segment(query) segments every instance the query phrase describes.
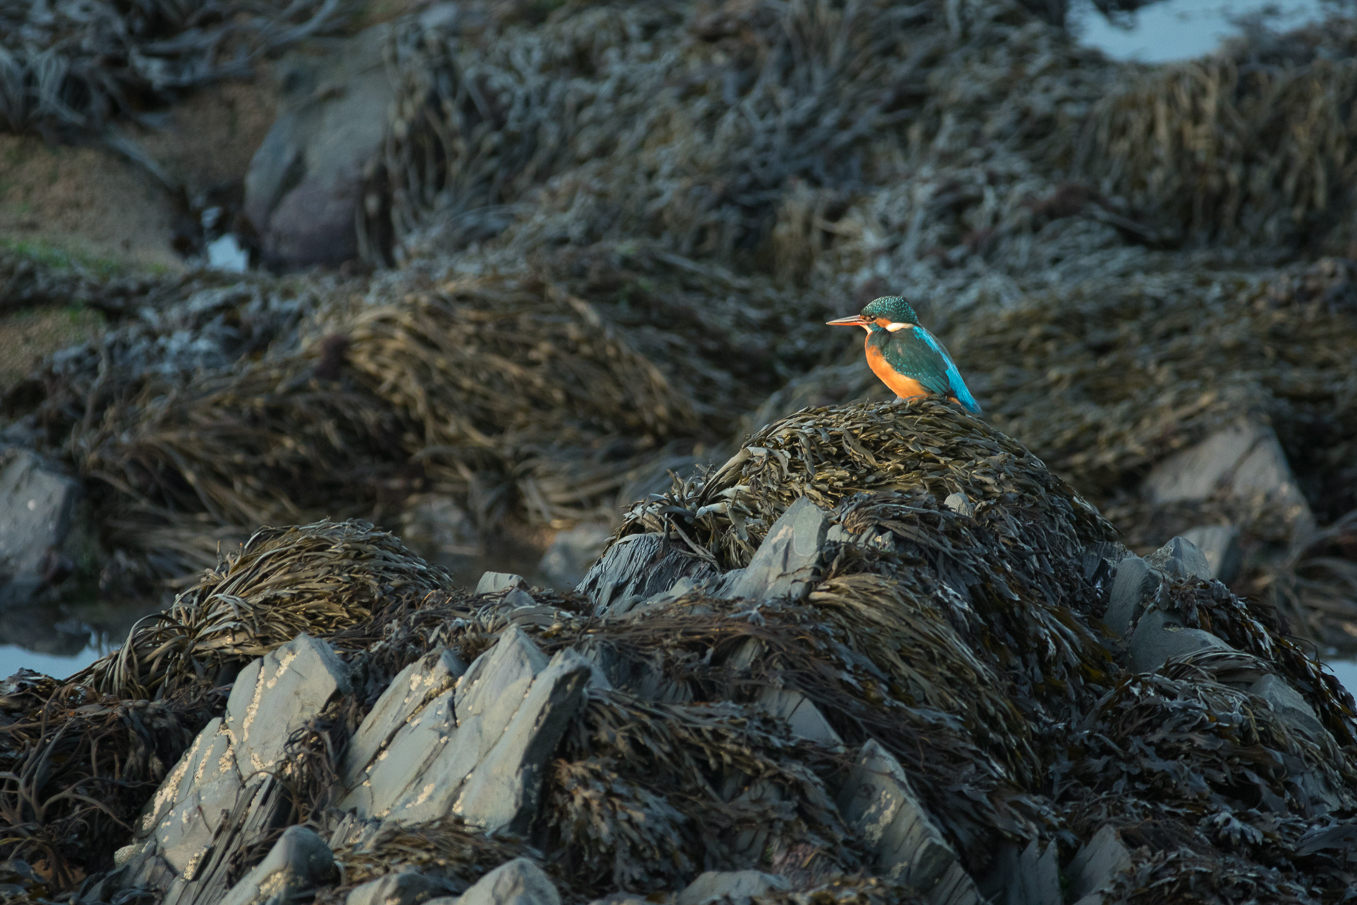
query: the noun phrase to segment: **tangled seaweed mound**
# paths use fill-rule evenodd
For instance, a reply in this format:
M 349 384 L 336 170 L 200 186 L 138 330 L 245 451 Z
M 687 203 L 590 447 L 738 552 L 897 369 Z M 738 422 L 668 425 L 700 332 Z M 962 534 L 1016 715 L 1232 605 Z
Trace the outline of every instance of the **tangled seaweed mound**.
M 124 683 L 103 697 L 85 682 L 115 673 L 110 659 L 68 685 L 22 677 L 7 684 L 0 721 L 0 754 L 8 765 L 46 763 L 70 744 L 64 722 L 92 719 L 72 702 L 98 699 L 101 714 L 155 708 L 191 730 L 160 739 L 157 759 L 119 757 L 139 736 L 109 732 L 97 758 L 83 754 L 0 786 L 2 806 L 27 830 L 4 846 L 9 882 L 39 897 L 88 873 L 79 902 L 121 902 L 133 895 L 252 902 L 279 888 L 327 902 L 464 894 L 500 903 L 512 888 L 537 902 L 581 902 L 616 893 L 698 903 L 729 895 L 767 902 L 1006 902 L 1013 887 L 1046 904 L 1097 892 L 1105 902 L 1338 901 L 1357 878 L 1357 721 L 1352 698 L 1286 635 L 1276 616 L 1202 577 L 1193 549 L 1178 541 L 1146 560 L 1126 554 L 1104 520 L 1017 442 L 939 402 L 819 408 L 767 426 L 726 465 L 638 505 L 575 595 L 525 588 L 508 576 L 486 575 L 476 595 L 450 589 L 391 541 L 358 526 L 326 525 L 267 532 L 181 600 L 179 624 L 239 609 L 228 630 L 197 633 L 201 650 L 264 655 L 233 675 L 206 664 L 190 636 L 172 645 L 181 689 L 152 703 L 134 698 L 148 683 Z M 108 779 L 109 758 L 129 775 L 117 814 L 93 813 L 88 794 Z M 129 645 L 146 676 L 160 656 L 149 625 Z M 313 633 L 286 640 L 274 625 L 282 618 Z M 208 689 L 232 677 L 230 699 Z
M 123 552 L 122 567 L 132 575 L 174 580 L 213 563 L 221 540 L 243 540 L 255 526 L 338 516 L 393 522 L 408 496 L 429 492 L 449 495 L 489 524 L 509 515 L 551 525 L 611 515 L 670 468 L 691 464 L 694 443 L 718 441 L 780 378 L 768 358 L 807 361 L 805 336 L 817 305 L 785 303 L 769 286 L 656 250 L 634 247 L 557 255 L 527 273 L 422 271 L 389 275 L 366 290 L 354 282 L 252 278 L 224 288 L 211 279 L 170 282 L 156 290 L 171 298 L 161 307 L 125 313 L 120 325 L 84 347 L 67 351 L 8 393 L 7 405 L 35 427 L 41 449 L 72 462 L 91 488 L 106 545 Z M 721 293 L 739 293 L 742 304 L 707 319 L 693 310 Z M 741 353 L 749 341 L 766 345 L 763 356 Z
M 1135 205 L 1164 212 L 1192 239 L 1282 245 L 1319 241 L 1332 252 L 1355 240 L 1348 223 L 1354 200 L 1351 191 L 1354 128 L 1347 110 L 1357 93 L 1357 69 L 1351 61 L 1357 35 L 1350 18 L 1335 18 L 1288 34 L 1236 41 L 1223 52 L 1206 58 L 1138 72 L 1096 103 L 1076 154 L 1080 168 L 1099 183 L 1104 193 L 1125 198 Z
M 270 3 L 151 0 L 137 3 L 9 0 L 0 4 L 0 131 L 41 133 L 48 136 L 98 134 L 118 118 L 142 116 L 150 105 L 167 102 L 180 93 L 224 78 L 247 75 L 253 58 L 334 28 L 346 15 L 346 4 L 337 0 L 305 0 L 286 4 Z

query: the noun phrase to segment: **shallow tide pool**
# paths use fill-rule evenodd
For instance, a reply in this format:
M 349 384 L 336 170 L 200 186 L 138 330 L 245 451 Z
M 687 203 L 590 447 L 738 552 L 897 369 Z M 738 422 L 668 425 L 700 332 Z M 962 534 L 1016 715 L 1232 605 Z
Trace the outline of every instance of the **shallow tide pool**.
M 1338 12 L 1353 13 L 1355 4 L 1347 0 L 1286 0 L 1279 2 L 1264 0 L 1163 0 L 1111 20 L 1098 13 L 1091 0 L 1075 0 L 1070 6 L 1069 27 L 1083 44 L 1101 49 L 1110 59 L 1151 63 L 1169 62 L 1195 58 L 1215 51 L 1224 39 L 1240 34 L 1243 22 L 1256 23 L 1276 32 L 1291 30 Z

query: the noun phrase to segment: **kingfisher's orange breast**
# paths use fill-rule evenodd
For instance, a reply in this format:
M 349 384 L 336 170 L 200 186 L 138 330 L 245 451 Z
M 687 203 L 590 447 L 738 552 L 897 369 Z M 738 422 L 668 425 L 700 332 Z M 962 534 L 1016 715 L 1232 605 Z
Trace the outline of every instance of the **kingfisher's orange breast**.
M 871 336 L 869 332 L 868 340 L 865 344 L 866 356 L 870 368 L 898 397 L 909 398 L 928 395 L 928 391 L 916 380 L 896 372 L 886 361 L 880 349 L 870 344 Z

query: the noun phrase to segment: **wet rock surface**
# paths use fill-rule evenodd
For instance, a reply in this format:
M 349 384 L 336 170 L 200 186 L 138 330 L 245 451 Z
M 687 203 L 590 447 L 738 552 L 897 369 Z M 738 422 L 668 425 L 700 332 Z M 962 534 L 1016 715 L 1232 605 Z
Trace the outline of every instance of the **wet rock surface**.
M 211 720 L 177 764 L 141 818 L 135 838 L 118 855 L 133 883 L 155 889 L 165 902 L 190 901 L 231 888 L 227 900 L 240 903 L 284 901 L 300 889 L 314 886 L 317 877 L 334 868 L 328 847 L 312 831 L 298 827 L 278 841 L 268 857 L 239 885 L 228 888 L 226 866 L 215 847 L 223 833 L 238 845 L 257 845 L 281 808 L 279 790 L 287 741 L 312 720 L 337 692 L 348 691 L 348 669 L 325 642 L 302 635 L 246 666 L 235 679 L 223 718 Z

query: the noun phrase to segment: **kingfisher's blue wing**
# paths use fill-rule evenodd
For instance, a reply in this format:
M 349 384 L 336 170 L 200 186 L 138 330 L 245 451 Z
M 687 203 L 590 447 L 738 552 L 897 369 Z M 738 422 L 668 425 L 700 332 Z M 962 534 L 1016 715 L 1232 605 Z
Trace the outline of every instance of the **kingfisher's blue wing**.
M 924 328 L 916 325 L 909 329 L 898 331 L 883 351 L 886 361 L 898 372 L 916 380 L 930 393 L 956 398 L 965 408 L 976 413 L 980 412 L 980 407 L 966 386 L 958 370 L 943 346 Z

